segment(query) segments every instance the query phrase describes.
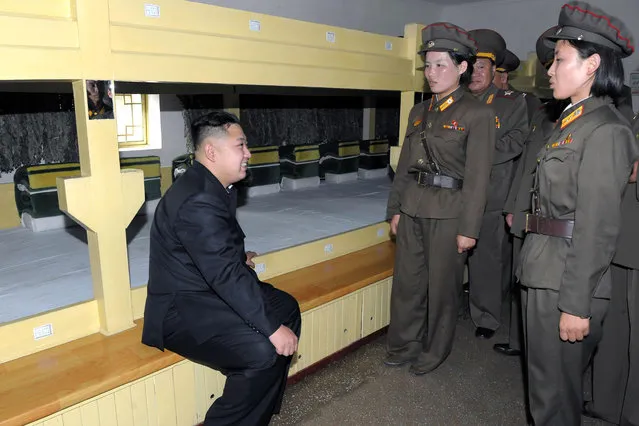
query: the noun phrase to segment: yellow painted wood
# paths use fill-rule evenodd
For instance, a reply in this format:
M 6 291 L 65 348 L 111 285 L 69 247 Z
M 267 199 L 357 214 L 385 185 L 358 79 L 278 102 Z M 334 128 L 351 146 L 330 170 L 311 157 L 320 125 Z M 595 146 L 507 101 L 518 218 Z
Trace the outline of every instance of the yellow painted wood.
M 78 30 L 76 22 L 65 20 L 42 19 L 29 17 L 4 16 L 0 15 L 0 45 L 19 47 L 41 47 L 57 49 L 76 49 L 79 47 Z M 31 32 L 35 25 L 40 28 L 38 32 Z
M 54 418 L 43 422 L 43 426 L 64 426 L 63 420 L 61 416 L 58 416 Z
M 136 426 L 146 426 L 149 424 L 148 420 L 149 416 L 148 416 L 146 392 L 146 383 L 143 381 L 138 381 L 131 386 L 131 397 L 133 420 L 133 424 Z
M 366 53 L 391 57 L 402 57 L 406 43 L 403 38 L 387 36 L 342 28 L 221 7 L 177 0 L 157 0 L 153 2 L 161 7 L 161 18 L 149 19 L 144 16 L 144 0 L 110 0 L 110 18 L 114 27 L 127 26 L 180 32 L 206 34 L 218 34 L 233 38 L 254 40 L 267 44 L 280 43 L 286 45 L 297 45 L 321 47 L 330 50 L 341 50 Z M 258 19 L 261 24 L 260 32 L 249 31 L 249 19 Z M 333 31 L 335 35 L 335 44 L 326 41 L 326 31 Z M 392 50 L 386 50 L 386 41 L 392 42 L 393 46 Z
M 83 426 L 81 413 L 79 409 L 74 409 L 76 410 L 68 411 L 61 415 L 64 426 Z
M 71 306 L 63 309 L 3 325 L 0 329 L 0 364 L 46 349 L 51 348 L 94 333 L 99 332 L 99 323 L 97 305 L 97 301 L 91 301 Z M 37 341 L 33 339 L 33 329 L 44 324 L 52 324 L 54 335 Z
M 135 426 L 133 414 L 133 402 L 131 390 L 132 386 L 128 386 L 120 389 L 114 392 L 115 403 L 116 407 L 117 415 L 117 426 Z
M 168 189 L 172 184 L 172 167 L 170 166 L 164 166 L 160 168 L 161 178 L 161 194 L 164 195 Z
M 117 425 L 117 418 L 116 407 L 114 393 L 110 393 L 97 400 L 98 412 L 100 421 L 100 425 Z
M 176 413 L 175 390 L 174 386 L 173 373 L 171 370 L 166 370 L 154 376 L 155 386 L 155 395 L 157 400 L 158 416 L 158 424 L 161 426 L 177 426 L 176 420 L 177 416 Z
M 99 414 L 97 402 L 93 399 L 92 401 L 85 403 L 80 406 L 80 409 L 83 425 L 94 425 L 99 426 L 100 424 Z
M 14 183 L 8 183 L 6 184 L 0 184 L 0 206 L 3 206 L 0 210 L 0 229 L 7 229 L 20 226 L 21 223 L 16 206 L 15 199 Z
M 195 388 L 195 394 L 196 414 L 197 422 L 203 422 L 205 414 L 207 410 L 210 405 L 209 400 L 207 393 L 205 374 L 205 367 L 201 365 L 197 364 L 190 364 L 193 365 Z
M 0 67 L 0 80 L 65 80 L 77 78 L 80 73 L 82 68 L 81 61 L 81 54 L 79 50 L 54 49 L 27 47 L 9 47 L 0 45 L 0 57 L 10 57 L 13 61 L 4 61 L 2 67 Z M 31 31 L 39 31 L 35 25 L 30 25 Z
M 415 91 L 407 91 L 401 93 L 400 110 L 400 123 L 399 146 L 391 147 L 390 158 L 390 165 L 395 170 L 398 162 L 401 149 L 402 144 L 403 146 L 409 119 L 410 111 L 414 105 Z
M 144 384 L 146 393 L 147 423 L 150 426 L 159 426 L 158 415 L 158 402 L 155 394 L 156 390 L 154 379 L 154 376 L 150 376 L 144 380 Z
M 55 18 L 71 18 L 72 16 L 71 0 L 32 0 L 26 1 L 4 0 L 0 0 L 0 14 L 5 14 L 28 15 Z
M 197 417 L 196 391 L 195 372 L 194 363 L 184 362 L 175 366 L 172 370 L 175 393 L 175 398 L 176 418 L 178 426 L 191 426 L 197 424 L 199 421 Z

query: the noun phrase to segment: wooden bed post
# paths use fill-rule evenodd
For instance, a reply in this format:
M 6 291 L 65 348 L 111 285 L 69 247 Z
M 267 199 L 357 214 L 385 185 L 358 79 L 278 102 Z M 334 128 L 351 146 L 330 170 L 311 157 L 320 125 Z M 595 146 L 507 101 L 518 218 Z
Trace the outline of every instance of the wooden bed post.
M 115 118 L 89 119 L 87 95 L 87 80 L 75 80 L 73 84 L 75 110 L 82 178 L 58 178 L 57 183 L 60 208 L 86 229 L 88 241 L 94 296 L 98 304 L 101 332 L 106 335 L 114 334 L 134 326 L 132 309 L 127 247 L 126 228 L 140 208 L 144 201 L 144 176 L 141 170 L 120 170 L 117 130 Z M 100 78 L 107 82 L 112 79 L 113 71 L 109 41 L 109 9 L 107 0 L 76 0 L 73 7 L 78 19 L 80 47 L 82 54 L 82 75 L 86 78 Z

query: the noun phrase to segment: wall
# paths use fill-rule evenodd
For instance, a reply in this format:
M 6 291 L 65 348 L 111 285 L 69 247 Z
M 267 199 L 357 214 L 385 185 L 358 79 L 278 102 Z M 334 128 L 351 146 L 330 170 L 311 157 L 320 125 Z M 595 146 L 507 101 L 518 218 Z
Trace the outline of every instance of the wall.
M 469 30 L 479 28 L 491 28 L 499 32 L 506 40 L 509 48 L 522 59 L 526 58 L 529 52 L 534 52 L 536 40 L 543 31 L 556 24 L 561 6 L 567 1 L 561 0 L 493 0 L 463 5 L 447 6 L 442 10 L 441 19 L 461 26 Z M 589 0 L 590 4 L 600 8 L 610 14 L 623 20 L 633 33 L 636 41 L 639 36 L 639 28 L 635 24 L 639 19 L 639 2 L 635 0 Z M 626 79 L 631 71 L 639 71 L 639 52 L 624 60 Z M 635 110 L 639 109 L 639 96 L 633 96 Z
M 305 21 L 376 33 L 394 36 L 404 36 L 404 25 L 410 23 L 425 23 L 438 21 L 442 7 L 422 0 L 324 0 L 320 1 L 280 0 L 275 1 L 253 0 L 191 0 L 196 2 L 284 17 Z

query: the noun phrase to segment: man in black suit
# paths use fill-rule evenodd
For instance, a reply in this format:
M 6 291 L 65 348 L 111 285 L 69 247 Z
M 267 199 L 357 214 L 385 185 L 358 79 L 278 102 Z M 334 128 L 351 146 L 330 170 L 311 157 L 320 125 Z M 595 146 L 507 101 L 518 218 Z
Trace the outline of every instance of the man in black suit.
M 192 166 L 174 183 L 161 200 L 156 210 L 150 236 L 150 269 L 142 342 L 161 350 L 168 349 L 192 361 L 220 371 L 227 376 L 224 391 L 207 412 L 205 425 L 266 425 L 273 414 L 279 412 L 292 354 L 297 350 L 301 321 L 298 303 L 292 296 L 260 281 L 250 266 L 244 246 L 244 234 L 236 219 L 236 191 L 232 185 L 245 177 L 250 154 L 246 144 L 246 138 L 235 115 L 224 112 L 215 112 L 197 120 L 193 125 L 195 160 Z

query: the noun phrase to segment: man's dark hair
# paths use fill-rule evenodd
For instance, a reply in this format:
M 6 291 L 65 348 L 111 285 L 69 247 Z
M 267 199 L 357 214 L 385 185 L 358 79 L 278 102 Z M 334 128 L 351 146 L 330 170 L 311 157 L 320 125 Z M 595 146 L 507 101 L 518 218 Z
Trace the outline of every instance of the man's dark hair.
M 582 41 L 569 40 L 569 42 L 578 52 L 579 57 L 584 60 L 595 54 L 599 54 L 601 59 L 599 67 L 596 72 L 594 81 L 591 90 L 591 94 L 595 97 L 609 96 L 614 99 L 618 98 L 622 95 L 624 79 L 624 69 L 621 57 L 610 49 L 590 42 Z
M 204 140 L 211 136 L 221 137 L 227 134 L 227 129 L 234 124 L 240 124 L 239 119 L 233 114 L 223 111 L 216 111 L 214 112 L 200 117 L 192 123 L 192 135 L 194 147 L 194 150 L 198 150 Z
M 470 83 L 474 69 L 474 64 L 476 60 L 476 56 L 464 55 L 452 52 L 448 52 L 454 64 L 458 66 L 464 61 L 468 63 L 467 69 L 461 76 L 460 81 L 460 85 L 466 86 Z

